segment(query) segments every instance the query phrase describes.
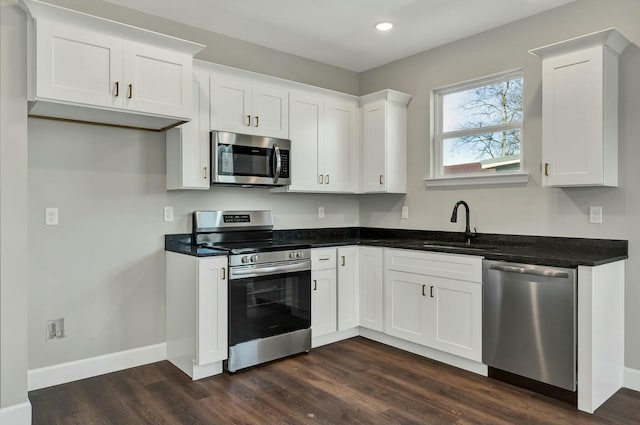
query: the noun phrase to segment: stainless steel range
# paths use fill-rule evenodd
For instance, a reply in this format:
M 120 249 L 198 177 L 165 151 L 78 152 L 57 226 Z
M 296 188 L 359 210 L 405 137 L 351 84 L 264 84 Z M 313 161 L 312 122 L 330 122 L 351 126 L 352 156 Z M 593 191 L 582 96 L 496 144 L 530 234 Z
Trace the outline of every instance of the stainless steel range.
M 273 239 L 273 220 L 271 211 L 195 211 L 193 215 L 193 239 L 199 245 L 228 251 L 229 261 L 229 312 L 228 323 L 229 355 L 224 367 L 230 372 L 298 353 L 310 351 L 311 345 L 311 287 L 310 246 L 280 242 Z

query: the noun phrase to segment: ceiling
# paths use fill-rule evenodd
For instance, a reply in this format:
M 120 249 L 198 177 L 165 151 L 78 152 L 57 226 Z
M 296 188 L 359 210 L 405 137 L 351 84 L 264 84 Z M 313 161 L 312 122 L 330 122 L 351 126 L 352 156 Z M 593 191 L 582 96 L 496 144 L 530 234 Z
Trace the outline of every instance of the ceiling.
M 108 2 L 285 52 L 357 72 L 363 71 L 512 22 L 573 1 L 569 0 L 183 0 L 179 1 L 159 0 L 104 0 Z M 383 21 L 390 21 L 396 26 L 390 31 L 382 33 L 374 29 L 374 24 Z

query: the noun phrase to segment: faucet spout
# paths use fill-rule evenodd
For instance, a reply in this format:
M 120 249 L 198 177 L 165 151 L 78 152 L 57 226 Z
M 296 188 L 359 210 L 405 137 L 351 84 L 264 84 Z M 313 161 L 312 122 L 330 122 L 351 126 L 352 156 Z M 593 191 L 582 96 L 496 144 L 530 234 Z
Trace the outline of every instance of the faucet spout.
M 467 245 L 471 244 L 472 239 L 476 237 L 476 234 L 472 233 L 470 227 L 470 212 L 468 204 L 462 200 L 457 202 L 454 206 L 451 217 L 451 222 L 457 222 L 457 216 L 458 208 L 460 205 L 464 206 L 466 215 L 465 237 Z

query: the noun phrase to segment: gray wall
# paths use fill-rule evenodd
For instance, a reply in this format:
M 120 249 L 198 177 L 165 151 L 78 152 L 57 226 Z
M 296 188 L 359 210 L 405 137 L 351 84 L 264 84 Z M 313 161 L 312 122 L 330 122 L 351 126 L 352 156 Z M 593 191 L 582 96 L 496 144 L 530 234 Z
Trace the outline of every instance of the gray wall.
M 27 223 L 26 217 L 27 205 L 27 187 L 26 76 L 26 46 L 22 35 L 26 30 L 24 14 L 18 7 L 2 5 L 0 9 L 1 21 L 0 52 L 2 67 L 0 78 L 0 377 L 0 409 L 27 402 L 27 333 L 27 247 L 26 243 Z
M 408 192 L 406 197 L 372 196 L 363 197 L 360 206 L 360 225 L 365 226 L 462 231 L 464 224 L 448 222 L 455 201 L 464 199 L 471 205 L 471 226 L 477 226 L 479 232 L 628 239 L 630 243 L 630 258 L 627 270 L 626 302 L 626 366 L 640 370 L 640 268 L 638 243 L 640 239 L 640 194 L 638 190 L 640 147 L 638 140 L 640 132 L 640 42 L 640 3 L 636 0 L 580 0 L 557 9 L 362 73 L 360 81 L 361 95 L 388 87 L 414 95 L 408 112 Z M 530 49 L 614 26 L 635 43 L 627 48 L 620 60 L 620 151 L 620 188 L 541 188 L 541 61 L 526 52 Z M 422 178 L 429 176 L 429 148 L 430 92 L 439 87 L 515 68 L 523 68 L 525 83 L 524 167 L 531 174 L 527 186 L 496 186 L 425 189 Z M 590 205 L 603 207 L 603 225 L 588 224 L 588 209 Z M 399 220 L 403 203 L 409 206 L 410 220 Z

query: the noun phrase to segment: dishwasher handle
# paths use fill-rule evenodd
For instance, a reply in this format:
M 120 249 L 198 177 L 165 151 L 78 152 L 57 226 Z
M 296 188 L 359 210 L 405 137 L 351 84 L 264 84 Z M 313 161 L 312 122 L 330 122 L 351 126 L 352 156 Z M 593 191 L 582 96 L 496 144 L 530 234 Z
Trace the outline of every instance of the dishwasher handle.
M 555 278 L 569 278 L 569 273 L 565 271 L 557 270 L 546 268 L 529 268 L 507 265 L 497 264 L 493 264 L 488 267 L 491 269 L 499 271 L 540 276 Z

